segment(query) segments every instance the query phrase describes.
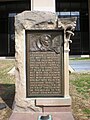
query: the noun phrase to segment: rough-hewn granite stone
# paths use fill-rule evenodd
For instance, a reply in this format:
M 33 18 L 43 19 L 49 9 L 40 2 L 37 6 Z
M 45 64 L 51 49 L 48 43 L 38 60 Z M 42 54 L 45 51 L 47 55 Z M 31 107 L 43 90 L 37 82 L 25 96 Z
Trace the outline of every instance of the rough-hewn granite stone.
M 67 105 L 70 105 L 70 99 L 69 97 L 68 90 L 69 92 L 68 85 L 68 80 L 69 82 L 68 73 L 68 57 L 69 43 L 70 37 L 73 33 L 70 31 L 74 30 L 75 26 L 75 18 L 73 18 L 69 20 L 67 20 L 71 22 L 68 23 L 65 19 L 65 22 L 62 20 L 57 19 L 56 15 L 53 13 L 49 12 L 31 11 L 25 11 L 21 13 L 17 15 L 16 14 L 15 21 L 15 47 L 16 51 L 15 53 L 16 63 L 15 68 L 16 66 L 15 76 L 16 74 L 16 85 L 15 83 L 16 89 L 15 100 L 13 105 L 14 109 L 14 111 L 26 111 L 37 112 L 35 111 L 41 112 L 43 111 L 42 107 L 37 107 L 36 104 L 36 98 L 30 98 L 32 99 L 26 98 L 26 56 L 25 49 L 26 51 L 25 40 L 25 30 L 29 30 L 42 29 L 42 30 L 49 29 L 63 29 L 65 34 L 64 38 L 65 44 L 64 43 L 65 50 L 64 59 L 65 57 L 64 63 L 66 68 L 64 68 L 65 70 L 65 76 L 64 80 L 65 86 L 64 84 L 65 89 L 65 93 L 64 91 L 65 96 L 64 96 L 66 100 L 68 100 L 69 102 L 66 102 Z M 54 98 L 54 102 L 55 104 L 55 100 Z M 57 99 L 59 99 L 58 97 Z

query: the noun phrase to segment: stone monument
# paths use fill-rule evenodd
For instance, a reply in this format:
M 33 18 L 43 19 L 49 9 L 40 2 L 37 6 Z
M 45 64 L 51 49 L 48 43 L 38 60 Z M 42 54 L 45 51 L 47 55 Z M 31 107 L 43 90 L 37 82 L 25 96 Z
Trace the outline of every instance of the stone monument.
M 72 34 L 74 36 L 73 31 L 75 28 L 76 22 L 76 18 L 60 19 L 53 13 L 51 12 L 29 11 L 25 11 L 15 16 L 15 47 L 16 51 L 15 55 L 16 61 L 16 85 L 15 83 L 16 89 L 15 100 L 13 106 L 13 114 L 16 113 L 24 112 L 25 113 L 38 113 L 38 115 L 37 116 L 44 113 L 59 112 L 63 111 L 66 112 L 70 112 L 70 116 L 71 114 L 70 109 L 71 103 L 71 99 L 69 95 L 69 74 L 68 70 L 69 62 L 69 42 L 71 42 L 70 37 Z M 10 119 L 10 120 L 14 117 L 12 115 Z M 72 115 L 71 118 L 73 119 Z

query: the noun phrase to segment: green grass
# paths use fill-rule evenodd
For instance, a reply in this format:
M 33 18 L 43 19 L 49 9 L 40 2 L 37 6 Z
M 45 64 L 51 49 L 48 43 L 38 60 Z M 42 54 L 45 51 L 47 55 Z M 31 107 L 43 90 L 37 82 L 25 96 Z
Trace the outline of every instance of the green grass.
M 90 114 L 90 109 L 83 109 L 83 112 L 87 114 Z
M 9 71 L 13 68 L 14 64 L 14 60 L 8 60 L 10 61 L 6 60 L 0 60 L 0 84 L 13 84 L 14 82 L 14 78 L 9 75 L 8 74 Z M 13 79 L 13 80 L 12 81 L 12 79 Z
M 82 97 L 89 98 L 90 96 L 90 74 L 78 74 L 77 78 L 76 79 L 72 81 L 72 84 L 76 86 L 76 90 L 81 94 L 84 96 Z
M 13 68 L 14 64 L 14 60 L 0 60 L 0 96 L 1 100 L 0 98 L 0 103 L 2 103 L 2 100 L 7 106 L 7 108 L 5 109 L 0 110 L 0 117 L 2 120 L 6 120 L 10 117 L 12 110 L 11 110 L 14 97 L 15 89 L 15 84 L 14 86 L 15 82 L 15 77 L 13 76 L 11 76 L 7 73 Z
M 70 60 L 90 60 L 90 57 L 84 57 L 86 58 L 82 57 L 78 57 L 74 58 L 70 58 Z
M 75 115 L 79 117 L 78 119 L 81 120 L 86 120 L 90 119 L 90 73 L 79 73 L 81 74 L 73 73 L 75 74 L 70 74 L 70 87 L 71 85 L 70 93 L 72 97 L 73 101 L 72 100 L 73 104 L 72 108 L 75 114 Z

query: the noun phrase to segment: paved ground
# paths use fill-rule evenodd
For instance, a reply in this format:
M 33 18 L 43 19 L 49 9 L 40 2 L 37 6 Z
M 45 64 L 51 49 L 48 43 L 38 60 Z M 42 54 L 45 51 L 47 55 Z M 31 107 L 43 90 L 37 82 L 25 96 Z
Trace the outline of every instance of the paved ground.
M 70 60 L 69 62 L 71 67 L 76 71 L 74 72 L 90 72 L 90 60 Z

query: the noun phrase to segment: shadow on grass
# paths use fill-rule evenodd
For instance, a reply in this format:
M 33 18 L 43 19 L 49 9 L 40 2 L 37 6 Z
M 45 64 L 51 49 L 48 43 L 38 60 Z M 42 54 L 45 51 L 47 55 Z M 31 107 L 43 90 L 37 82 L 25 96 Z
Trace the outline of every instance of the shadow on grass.
M 12 109 L 12 105 L 14 100 L 15 92 L 15 85 L 13 84 L 0 84 L 0 96 L 4 102 L 5 102 L 8 107 Z

